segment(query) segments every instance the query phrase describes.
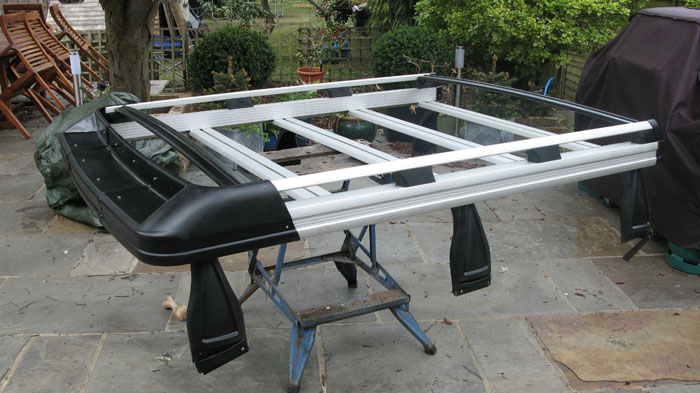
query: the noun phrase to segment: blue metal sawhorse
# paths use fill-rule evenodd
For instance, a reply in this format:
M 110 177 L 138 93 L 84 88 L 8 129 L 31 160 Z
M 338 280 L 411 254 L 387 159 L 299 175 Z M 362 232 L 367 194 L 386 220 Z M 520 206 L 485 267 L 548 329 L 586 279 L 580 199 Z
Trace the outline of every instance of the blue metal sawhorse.
M 348 230 L 345 231 L 345 239 L 340 251 L 289 262 L 284 262 L 286 251 L 286 244 L 280 245 L 275 266 L 264 267 L 257 258 L 258 250 L 250 251 L 249 256 L 249 273 L 252 281 L 240 297 L 241 304 L 252 295 L 258 288 L 262 289 L 278 308 L 292 323 L 288 392 L 295 393 L 299 391 L 303 372 L 315 340 L 316 327 L 323 324 L 370 313 L 388 308 L 399 321 L 423 346 L 425 353 L 432 355 L 436 353 L 436 349 L 409 311 L 409 296 L 376 260 L 376 231 L 374 225 L 363 227 L 358 237 Z M 336 267 L 347 281 L 350 288 L 357 288 L 357 267 L 359 267 L 385 287 L 386 291 L 372 294 L 368 297 L 341 304 L 325 305 L 295 312 L 285 299 L 278 286 L 283 271 L 326 262 L 334 262 Z M 359 249 L 370 259 L 370 265 L 356 255 Z M 369 250 L 361 241 L 369 232 Z

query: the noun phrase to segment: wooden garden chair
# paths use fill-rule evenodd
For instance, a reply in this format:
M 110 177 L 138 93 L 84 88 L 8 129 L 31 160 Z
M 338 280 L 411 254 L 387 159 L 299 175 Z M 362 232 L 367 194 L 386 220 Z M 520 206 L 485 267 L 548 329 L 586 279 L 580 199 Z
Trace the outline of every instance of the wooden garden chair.
M 41 15 L 42 21 L 46 21 L 47 14 L 44 9 L 42 4 L 36 3 L 12 3 L 8 4 L 2 4 L 3 13 L 7 14 L 19 12 L 29 12 L 36 11 Z
M 52 55 L 61 69 L 67 70 L 69 76 L 70 74 L 70 68 L 69 64 L 70 58 L 70 50 L 61 43 L 60 38 L 66 33 L 54 34 L 51 26 L 46 23 L 46 14 L 41 4 L 31 3 L 29 4 L 3 4 L 3 13 L 8 14 L 18 12 L 28 12 L 35 11 L 39 13 L 42 18 L 29 18 L 29 24 L 32 32 L 41 42 L 47 52 Z M 104 78 L 92 69 L 81 60 L 81 65 L 82 69 L 93 75 L 96 79 L 104 82 Z M 94 86 L 83 77 L 83 83 L 91 88 Z
M 35 13 L 27 13 L 27 21 L 31 31 L 41 44 L 47 53 L 52 56 L 56 65 L 63 71 L 67 78 L 72 78 L 70 63 L 70 50 L 67 48 L 47 29 L 45 24 L 39 19 L 39 15 Z M 82 70 L 86 71 L 93 75 L 98 81 L 105 81 L 100 75 L 81 60 L 80 62 Z M 87 79 L 81 76 L 84 88 L 87 94 L 92 96 L 89 89 L 95 87 Z
M 71 94 L 73 88 L 71 83 L 53 62 L 50 56 L 46 53 L 30 30 L 27 19 L 27 13 L 19 12 L 0 16 L 0 26 L 10 45 L 0 56 L 5 55 L 11 50 L 17 57 L 7 65 L 14 80 L 8 80 L 0 96 L 0 110 L 10 123 L 22 133 L 25 137 L 30 138 L 29 134 L 19 121 L 13 114 L 10 99 L 22 94 L 30 98 L 45 118 L 51 123 L 52 117 L 48 110 L 57 114 L 66 107 L 53 92 L 57 93 L 75 106 L 75 100 Z M 52 101 L 44 97 L 45 92 Z
M 109 64 L 107 59 L 79 34 L 73 29 L 61 12 L 58 5 L 52 5 L 50 8 L 50 12 L 56 24 L 80 49 L 86 55 L 99 67 L 108 74 L 109 72 Z

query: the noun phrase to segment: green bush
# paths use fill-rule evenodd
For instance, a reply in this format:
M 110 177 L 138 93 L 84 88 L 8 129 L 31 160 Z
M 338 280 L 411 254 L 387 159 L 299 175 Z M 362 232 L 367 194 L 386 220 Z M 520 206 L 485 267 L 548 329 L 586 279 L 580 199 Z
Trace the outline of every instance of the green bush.
M 384 76 L 410 74 L 425 72 L 435 72 L 439 74 L 446 74 L 450 67 L 453 60 L 453 49 L 438 35 L 418 26 L 405 26 L 390 31 L 376 41 L 372 54 L 372 71 L 375 76 Z
M 251 88 L 258 88 L 265 87 L 276 65 L 276 59 L 274 51 L 261 34 L 242 27 L 227 26 L 206 35 L 198 41 L 189 58 L 187 66 L 191 86 L 195 91 L 200 92 L 213 87 L 212 72 L 227 72 L 229 55 L 232 57 L 232 70 L 245 70 L 250 80 Z
M 395 28 L 400 26 L 415 25 L 414 14 L 415 14 L 414 7 L 417 0 L 368 0 L 367 5 L 371 12 L 370 23 L 375 26 Z
M 418 22 L 434 31 L 439 31 L 455 45 L 465 45 L 465 51 L 472 66 L 478 65 L 487 54 L 495 55 L 501 60 L 514 63 L 518 79 L 532 77 L 547 60 L 559 65 L 568 64 L 570 51 L 578 53 L 587 53 L 602 45 L 615 36 L 618 31 L 627 24 L 630 11 L 638 9 L 646 0 L 421 0 L 415 5 Z

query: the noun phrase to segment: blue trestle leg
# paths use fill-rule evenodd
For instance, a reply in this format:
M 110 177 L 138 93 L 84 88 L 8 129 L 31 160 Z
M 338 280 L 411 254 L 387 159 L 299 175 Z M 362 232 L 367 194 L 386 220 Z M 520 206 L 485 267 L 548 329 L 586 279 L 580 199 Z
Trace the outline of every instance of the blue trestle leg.
M 315 340 L 316 327 L 308 328 L 302 328 L 295 325 L 292 329 L 290 349 L 290 361 L 289 372 L 288 393 L 295 393 L 299 391 L 301 379 Z
M 430 340 L 412 315 L 408 310 L 408 304 L 392 308 L 390 310 L 393 314 L 406 329 L 423 345 L 425 354 L 434 355 L 437 350 L 434 344 Z
M 374 224 L 363 228 L 357 237 L 350 230 L 345 231 L 346 236 L 340 251 L 293 261 L 285 262 L 286 244 L 280 246 L 275 266 L 265 267 L 257 258 L 258 250 L 254 250 L 249 253 L 249 273 L 252 281 L 241 296 L 241 304 L 258 289 L 262 290 L 292 323 L 288 392 L 295 393 L 299 391 L 302 376 L 315 340 L 316 327 L 323 324 L 385 309 L 389 309 L 399 321 L 423 346 L 424 352 L 431 355 L 436 354 L 436 348 L 425 334 L 409 311 L 409 296 L 377 261 L 376 232 Z M 350 288 L 357 287 L 356 268 L 360 268 L 388 290 L 362 299 L 303 310 L 295 311 L 283 296 L 278 286 L 283 271 L 325 262 L 334 262 L 339 271 L 346 279 Z M 357 256 L 358 252 L 365 255 L 369 259 L 369 263 Z M 369 235 L 369 246 L 362 243 L 365 235 Z

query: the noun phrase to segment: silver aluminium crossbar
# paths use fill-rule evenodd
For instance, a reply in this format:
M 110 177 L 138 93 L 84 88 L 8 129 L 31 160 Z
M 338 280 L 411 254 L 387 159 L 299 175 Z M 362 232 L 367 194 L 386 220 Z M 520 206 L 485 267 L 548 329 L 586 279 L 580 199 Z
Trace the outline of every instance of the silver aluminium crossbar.
M 340 230 L 467 204 L 491 198 L 652 166 L 657 162 L 658 142 L 634 143 L 628 141 L 602 147 L 588 141 L 606 137 L 635 134 L 653 129 L 654 124 L 648 121 L 632 122 L 621 117 L 618 125 L 557 135 L 542 130 L 438 102 L 439 89 L 436 84 L 395 90 L 383 90 L 333 98 L 327 97 L 256 105 L 238 109 L 224 109 L 160 116 L 159 120 L 178 131 L 189 132 L 191 137 L 228 158 L 258 178 L 269 180 L 278 191 L 292 198 L 286 204 L 300 237 L 308 237 L 334 230 Z M 269 122 L 351 157 L 365 165 L 299 176 L 247 149 L 216 131 L 215 127 L 232 127 L 259 122 Z M 345 111 L 356 117 L 450 150 L 446 152 L 402 159 L 304 122 L 296 118 L 331 114 Z M 402 105 L 411 105 L 514 134 L 524 139 L 488 146 L 484 146 L 387 115 L 376 110 Z M 305 85 L 132 104 L 133 108 L 146 109 L 215 101 L 224 99 L 257 97 L 305 91 L 380 85 L 389 83 L 430 81 L 431 75 L 417 74 L 403 76 Z M 393 173 L 476 159 L 492 165 L 435 176 L 435 182 L 407 187 L 400 187 L 394 184 L 377 185 L 334 194 L 321 187 L 330 183 Z M 530 162 L 519 153 L 556 145 L 564 151 L 559 159 L 540 163 Z M 112 125 L 127 140 L 148 137 L 151 133 L 135 122 Z M 117 107 L 107 107 L 107 113 L 112 112 Z
M 388 309 L 421 344 L 426 354 L 435 354 L 437 349 L 408 310 L 409 296 L 377 261 L 376 223 L 453 207 L 454 229 L 450 253 L 450 273 L 453 294 L 459 296 L 491 285 L 489 246 L 474 202 L 651 166 L 657 162 L 660 139 L 654 121 L 637 122 L 586 107 L 499 86 L 423 74 L 412 75 L 266 89 L 133 104 L 129 108 L 109 107 L 106 111 L 120 113 L 135 122 L 110 124 L 110 143 L 81 146 L 85 139 L 83 135 L 68 135 L 76 140 L 62 147 L 91 160 L 84 172 L 78 172 L 83 190 L 105 214 L 105 224 L 129 250 L 155 264 L 191 264 L 192 278 L 188 315 L 188 334 L 195 364 L 200 372 L 209 372 L 248 350 L 240 306 L 216 258 L 248 250 L 250 283 L 240 296 L 241 304 L 260 288 L 292 324 L 288 392 L 299 392 L 303 370 L 313 347 L 317 325 Z M 439 98 L 441 83 L 459 84 L 554 104 L 611 122 L 611 126 L 559 135 L 442 103 Z M 351 158 L 354 166 L 299 175 L 223 135 L 217 128 L 259 123 L 268 122 Z M 296 311 L 279 288 L 282 271 L 332 261 L 351 288 L 356 288 L 358 267 L 386 289 L 363 297 Z M 343 112 L 448 151 L 406 158 L 305 123 L 297 118 L 331 114 Z M 128 140 L 149 137 L 152 131 L 168 142 L 222 186 L 218 188 L 199 187 L 161 172 L 155 177 L 114 133 Z M 386 108 L 404 106 L 421 113 L 434 119 L 439 113 L 516 135 L 515 141 L 485 146 L 426 127 L 381 112 Z M 158 116 L 159 122 L 137 110 L 328 89 L 328 97 L 253 105 L 251 100 L 238 109 L 224 109 Z M 343 229 L 346 237 L 339 251 L 286 261 L 286 243 Z M 134 166 L 120 172 L 121 186 L 91 178 L 92 161 L 96 167 L 121 168 L 119 164 L 132 162 Z M 215 158 L 182 136 L 181 132 L 237 164 L 248 173 L 236 177 L 218 164 Z M 416 87 L 351 94 L 349 88 L 399 83 L 416 82 Z M 264 266 L 258 258 L 258 249 L 279 244 L 275 266 Z M 489 165 L 451 172 L 438 166 L 475 160 Z M 137 192 L 146 208 L 124 203 L 121 192 Z M 627 141 L 601 146 L 590 141 L 613 136 Z M 341 181 L 344 192 L 333 193 L 326 188 Z M 351 180 L 369 177 L 383 183 L 357 182 Z M 247 175 L 252 178 L 250 184 L 236 184 Z M 84 162 L 73 156 L 73 170 Z M 94 154 L 93 145 L 100 146 L 102 154 Z M 348 229 L 362 227 L 358 234 Z M 210 299 L 229 299 L 225 303 Z

